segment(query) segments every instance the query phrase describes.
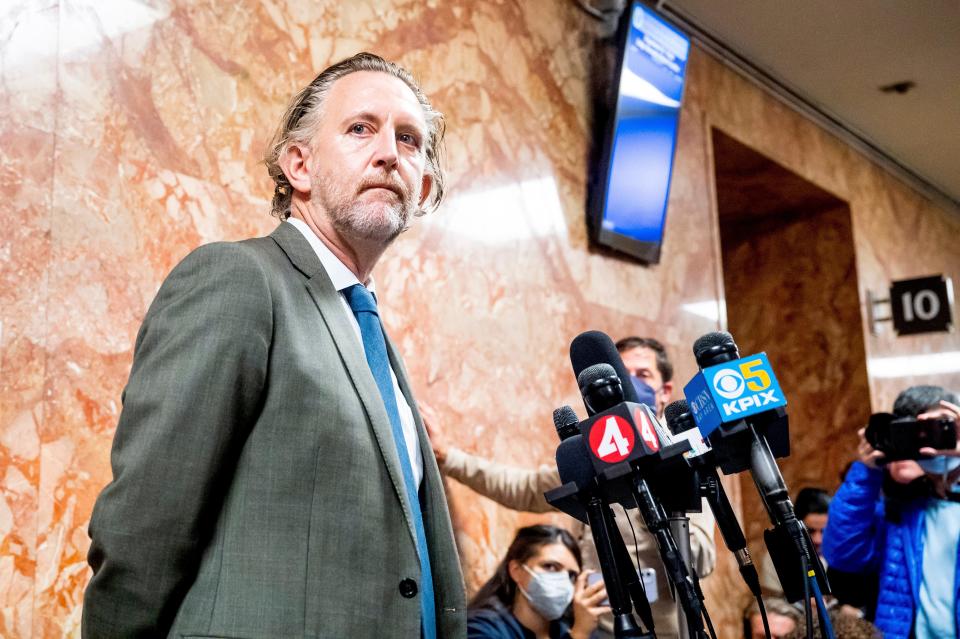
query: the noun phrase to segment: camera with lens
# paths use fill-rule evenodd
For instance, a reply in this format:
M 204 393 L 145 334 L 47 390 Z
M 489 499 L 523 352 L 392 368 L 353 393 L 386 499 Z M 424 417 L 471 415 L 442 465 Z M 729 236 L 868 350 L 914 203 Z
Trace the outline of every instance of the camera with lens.
M 950 419 L 941 419 L 918 420 L 912 417 L 897 417 L 889 413 L 878 413 L 871 415 L 865 434 L 866 439 L 871 446 L 885 455 L 887 461 L 891 461 L 921 458 L 920 449 L 926 447 L 937 449 L 954 449 L 957 444 L 957 435 L 955 423 Z

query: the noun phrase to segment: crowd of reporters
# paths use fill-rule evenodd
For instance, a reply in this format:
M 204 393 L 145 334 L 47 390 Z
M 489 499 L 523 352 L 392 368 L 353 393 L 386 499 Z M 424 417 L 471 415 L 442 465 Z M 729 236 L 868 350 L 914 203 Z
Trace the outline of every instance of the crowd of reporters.
M 893 639 L 957 637 L 960 521 L 960 452 L 923 449 L 919 459 L 888 459 L 869 442 L 865 429 L 859 430 L 860 444 L 836 494 L 808 486 L 796 494 L 796 515 L 809 532 L 813 548 L 827 569 L 833 593 L 825 598 L 836 638 L 886 637 Z M 467 637 L 485 639 L 572 639 L 613 637 L 603 581 L 586 578 L 599 570 L 590 529 L 576 522 L 573 535 L 562 528 L 540 525 L 520 529 L 494 574 L 471 600 Z M 549 512 L 543 492 L 560 484 L 556 467 L 545 465 L 535 469 L 511 467 L 448 446 L 437 417 L 427 408 L 428 426 L 442 472 L 505 506 L 524 511 Z M 618 341 L 617 348 L 637 390 L 661 417 L 673 391 L 672 366 L 662 345 L 654 339 L 631 337 Z M 617 520 L 637 568 L 657 574 L 652 604 L 658 637 L 678 637 L 676 606 L 649 532 L 633 510 Z M 802 605 L 787 603 L 769 555 L 761 551 L 759 565 L 771 637 L 804 637 L 808 635 Z M 893 417 L 949 420 L 953 429 L 960 415 L 960 401 L 955 393 L 936 386 L 913 386 L 901 392 L 893 406 Z M 702 513 L 690 513 L 691 569 L 704 578 L 712 572 L 716 561 L 713 518 L 705 507 Z M 766 636 L 755 601 L 744 611 L 744 638 L 755 639 Z

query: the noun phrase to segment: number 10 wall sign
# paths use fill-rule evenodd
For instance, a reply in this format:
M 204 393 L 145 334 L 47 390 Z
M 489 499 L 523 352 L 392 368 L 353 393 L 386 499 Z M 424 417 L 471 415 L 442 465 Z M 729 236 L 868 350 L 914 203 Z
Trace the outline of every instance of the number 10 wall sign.
M 951 280 L 941 275 L 933 276 L 893 282 L 890 288 L 890 301 L 893 324 L 898 336 L 932 332 L 945 332 L 953 329 L 952 312 L 953 297 Z

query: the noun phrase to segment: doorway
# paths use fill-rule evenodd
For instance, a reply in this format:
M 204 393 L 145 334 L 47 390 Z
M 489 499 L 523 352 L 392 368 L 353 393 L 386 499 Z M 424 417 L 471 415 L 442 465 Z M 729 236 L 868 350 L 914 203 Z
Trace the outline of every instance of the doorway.
M 821 487 L 833 493 L 839 485 L 841 472 L 856 455 L 857 430 L 866 424 L 871 410 L 851 218 L 849 204 L 714 127 L 712 137 L 723 276 L 728 324 L 743 356 L 765 351 L 788 401 L 791 455 L 778 461 L 793 500 L 804 486 Z M 762 531 L 771 525 L 749 474 L 740 475 L 744 528 L 751 550 L 757 554 L 763 548 Z

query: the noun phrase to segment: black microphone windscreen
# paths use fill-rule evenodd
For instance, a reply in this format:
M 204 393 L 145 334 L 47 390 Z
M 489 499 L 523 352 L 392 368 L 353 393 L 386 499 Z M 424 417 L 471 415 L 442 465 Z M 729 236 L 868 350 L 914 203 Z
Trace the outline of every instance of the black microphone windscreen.
M 575 376 L 579 377 L 582 371 L 596 364 L 605 363 L 613 367 L 620 380 L 625 401 L 640 403 L 633 384 L 629 380 L 629 374 L 626 369 L 613 341 L 605 333 L 598 331 L 588 331 L 579 335 L 571 342 L 570 351 L 570 356 Z
M 577 376 L 577 383 L 581 390 L 598 380 L 617 375 L 613 367 L 606 363 L 599 363 L 585 369 Z
M 579 489 L 587 487 L 596 475 L 591 461 L 590 455 L 583 442 L 582 435 L 577 434 L 562 441 L 556 451 L 556 461 L 559 474 L 562 483 L 574 482 Z
M 698 365 L 702 369 L 724 361 L 728 361 L 739 357 L 737 346 L 731 334 L 724 331 L 708 333 L 697 339 L 693 346 L 693 352 Z
M 704 351 L 713 347 L 723 344 L 734 343 L 734 339 L 730 333 L 725 331 L 718 331 L 705 334 L 695 341 L 693 347 L 693 353 L 698 360 Z
M 667 425 L 671 433 L 677 435 L 696 427 L 696 424 L 691 414 L 687 400 L 683 399 L 672 402 L 665 408 L 664 415 Z
M 573 409 L 570 406 L 566 405 L 554 410 L 553 415 L 553 422 L 556 430 L 561 439 L 564 440 L 576 433 L 579 420 Z
M 681 399 L 671 403 L 665 408 L 664 415 L 668 424 L 676 420 L 684 413 L 689 412 L 689 405 L 686 399 Z

